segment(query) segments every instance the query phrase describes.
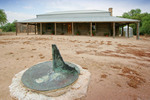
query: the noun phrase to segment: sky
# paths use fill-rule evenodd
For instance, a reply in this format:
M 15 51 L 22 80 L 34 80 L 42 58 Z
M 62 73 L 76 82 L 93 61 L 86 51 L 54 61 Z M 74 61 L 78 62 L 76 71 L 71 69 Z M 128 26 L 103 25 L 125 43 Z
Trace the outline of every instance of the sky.
M 120 16 L 125 12 L 127 12 L 131 10 L 132 9 L 136 9 L 138 8 L 142 10 L 142 13 L 146 12 L 150 13 L 150 0 L 0 0 L 0 9 L 3 9 L 7 15 L 8 22 L 12 22 L 15 20 L 19 20 L 17 21 L 24 20 L 34 18 L 36 18 L 37 13 L 38 14 L 42 14 L 55 11 L 60 11 L 77 10 L 104 10 L 108 11 L 108 8 L 113 8 L 113 16 Z

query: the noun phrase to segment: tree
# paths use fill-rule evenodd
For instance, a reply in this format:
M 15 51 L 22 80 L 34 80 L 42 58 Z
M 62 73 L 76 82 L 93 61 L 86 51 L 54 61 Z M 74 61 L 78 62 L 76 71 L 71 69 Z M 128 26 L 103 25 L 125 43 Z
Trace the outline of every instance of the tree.
M 124 14 L 120 17 L 126 18 L 140 20 L 140 34 L 150 34 L 150 27 L 149 29 L 150 25 L 150 14 L 146 13 L 141 13 L 141 10 L 139 9 L 133 9 L 128 12 L 122 13 Z M 131 26 L 133 28 L 133 32 L 135 35 L 136 31 L 136 25 L 134 24 L 130 24 L 130 28 Z
M 5 24 L 6 25 L 1 26 L 2 31 L 5 32 L 15 32 L 16 30 L 16 25 L 15 27 L 16 19 L 14 22 Z
M 132 9 L 129 13 L 130 16 L 138 16 L 136 15 L 141 14 L 141 10 L 139 9 Z
M 150 14 L 148 14 L 148 15 L 143 17 L 142 20 L 142 27 L 140 28 L 141 32 L 141 33 L 145 33 L 150 35 Z
M 128 12 L 123 13 L 122 17 L 125 18 L 132 18 L 139 15 L 140 13 L 141 15 L 141 10 L 139 9 L 133 9 Z
M 133 9 L 128 12 L 123 13 L 122 17 L 124 18 L 135 19 L 140 20 L 142 19 L 139 17 L 137 17 L 141 14 L 141 10 L 139 9 Z M 133 28 L 133 32 L 135 36 L 136 30 L 136 25 L 134 24 L 130 24 L 130 28 L 131 26 Z M 141 26 L 141 25 L 140 24 L 140 26 Z
M 5 10 L 0 9 L 0 25 L 2 25 L 6 23 L 7 21 L 7 17 L 4 11 Z

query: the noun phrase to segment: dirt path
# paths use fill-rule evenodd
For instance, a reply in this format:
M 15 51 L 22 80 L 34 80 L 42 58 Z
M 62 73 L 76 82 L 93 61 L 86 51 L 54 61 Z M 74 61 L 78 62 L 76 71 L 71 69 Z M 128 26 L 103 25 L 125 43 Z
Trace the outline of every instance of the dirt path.
M 65 61 L 74 62 L 89 70 L 92 74 L 87 96 L 84 100 L 128 100 L 146 100 L 150 99 L 150 42 L 150 38 L 143 38 L 137 41 L 135 38 L 118 38 L 114 39 L 110 37 L 99 37 L 77 36 L 53 36 L 47 35 L 43 36 L 37 35 L 31 35 L 27 36 L 23 35 L 21 36 L 0 36 L 0 52 L 1 50 L 0 57 L 0 100 L 11 100 L 8 87 L 11 83 L 12 79 L 14 75 L 22 70 L 40 62 L 52 60 L 51 44 L 56 44 L 60 50 L 61 53 Z

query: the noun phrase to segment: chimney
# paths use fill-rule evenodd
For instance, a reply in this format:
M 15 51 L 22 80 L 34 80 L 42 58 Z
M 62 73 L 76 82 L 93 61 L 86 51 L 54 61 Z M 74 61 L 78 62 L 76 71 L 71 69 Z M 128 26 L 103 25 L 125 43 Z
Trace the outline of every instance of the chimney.
M 110 8 L 108 9 L 111 14 L 112 17 L 112 12 L 113 8 Z

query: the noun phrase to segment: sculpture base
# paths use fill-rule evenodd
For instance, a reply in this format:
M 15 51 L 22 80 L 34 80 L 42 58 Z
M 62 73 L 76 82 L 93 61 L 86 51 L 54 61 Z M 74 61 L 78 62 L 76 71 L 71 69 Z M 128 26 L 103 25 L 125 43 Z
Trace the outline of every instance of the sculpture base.
M 86 96 L 87 91 L 89 82 L 90 80 L 90 75 L 91 75 L 89 71 L 84 69 L 78 65 L 77 65 L 80 70 L 80 74 L 78 80 L 73 84 L 67 87 L 61 89 L 50 91 L 34 91 L 27 88 L 23 86 L 22 81 L 21 83 L 21 78 L 23 74 L 27 69 L 24 70 L 15 75 L 16 76 L 12 79 L 12 83 L 9 87 L 10 91 L 10 96 L 11 94 L 12 98 L 15 98 L 21 100 L 33 100 L 31 99 L 40 100 L 72 100 L 81 98 L 85 96 Z

